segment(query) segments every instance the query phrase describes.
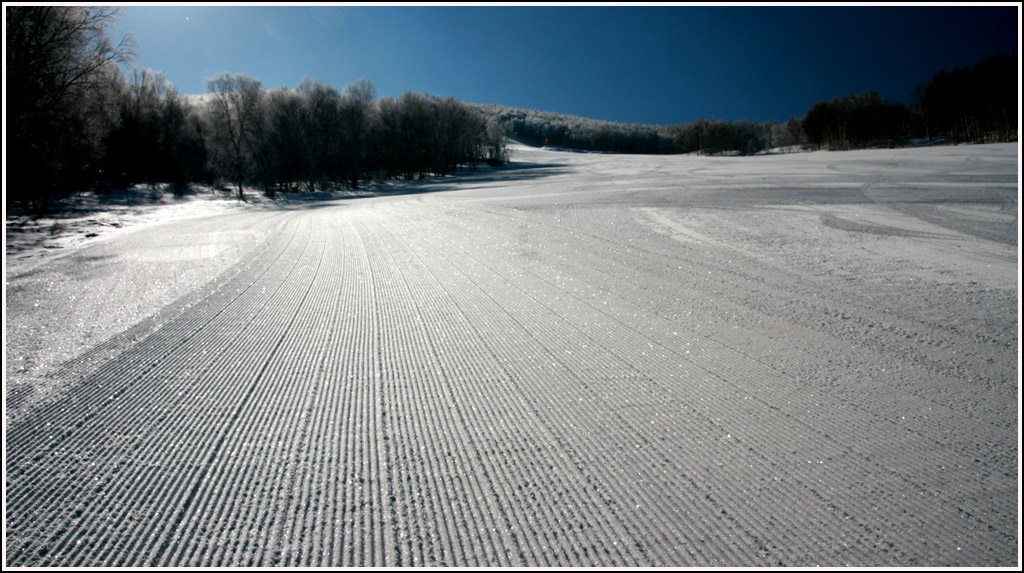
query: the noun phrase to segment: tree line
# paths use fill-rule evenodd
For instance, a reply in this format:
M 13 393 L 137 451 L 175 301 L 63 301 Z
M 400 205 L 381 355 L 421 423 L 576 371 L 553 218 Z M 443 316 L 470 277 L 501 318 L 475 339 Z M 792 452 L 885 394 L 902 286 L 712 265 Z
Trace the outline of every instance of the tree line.
M 545 145 L 586 151 L 649 154 L 701 153 L 706 154 L 753 154 L 767 149 L 794 148 L 808 143 L 800 120 L 794 117 L 785 122 L 771 121 L 760 123 L 745 121 L 727 121 L 711 118 L 680 125 L 651 125 L 603 121 L 576 116 L 489 104 L 473 104 L 475 108 L 500 122 L 513 137 L 529 145 Z
M 123 67 L 131 61 L 134 46 L 130 37 L 115 45 L 106 34 L 116 12 L 108 7 L 64 6 L 6 6 L 7 198 L 44 209 L 52 194 L 99 184 L 100 189 L 143 183 L 169 183 L 179 192 L 193 182 L 233 185 L 240 199 L 251 188 L 267 193 L 359 187 L 364 181 L 451 174 L 463 165 L 473 168 L 482 162 L 498 165 L 508 160 L 505 139 L 510 135 L 528 144 L 604 152 L 659 154 L 691 153 L 749 155 L 771 150 L 842 149 L 905 145 L 911 137 L 958 144 L 1017 140 L 1017 55 L 997 55 L 972 66 L 940 72 L 916 88 L 906 104 L 888 101 L 875 92 L 848 95 L 815 103 L 803 117 L 763 123 L 701 119 L 687 124 L 658 126 L 601 121 L 574 116 L 493 105 L 473 104 L 409 92 L 398 98 L 377 98 L 373 83 L 363 78 L 340 89 L 308 78 L 295 88 L 265 89 L 259 79 L 229 72 L 206 80 L 207 94 L 183 97 L 159 72 Z
M 915 88 L 909 98 L 909 105 L 886 101 L 875 92 L 849 95 L 815 104 L 802 119 L 802 126 L 809 142 L 819 148 L 842 149 L 903 145 L 909 138 L 919 138 L 930 142 L 936 139 L 950 144 L 1008 142 L 1018 140 L 1018 58 L 1014 55 L 996 54 L 981 62 L 951 71 L 942 70 Z
M 128 40 L 114 46 L 105 32 L 115 11 L 105 8 L 38 6 L 5 6 L 6 66 L 5 88 L 7 123 L 5 127 L 5 150 L 8 169 L 5 187 L 8 200 L 33 202 L 43 209 L 51 193 L 60 187 L 79 185 L 89 179 L 98 166 L 98 151 L 110 118 L 111 77 L 131 53 L 132 45 Z
M 503 126 L 457 100 L 407 92 L 399 98 L 377 98 L 373 83 L 364 78 L 339 88 L 306 78 L 297 88 L 264 89 L 260 79 L 228 72 L 206 80 L 206 95 L 181 96 L 160 72 L 132 68 L 126 77 L 123 67 L 131 61 L 134 47 L 130 37 L 115 46 L 106 34 L 116 12 L 110 8 L 77 6 L 6 6 L 7 112 L 8 199 L 44 209 L 53 195 L 97 185 L 101 189 L 144 183 L 170 183 L 177 192 L 194 182 L 233 185 L 240 199 L 251 188 L 270 195 L 284 191 L 358 188 L 363 181 L 447 175 L 464 166 L 474 168 L 482 162 L 497 165 L 507 161 Z
M 408 92 L 397 99 L 388 97 L 377 99 L 373 83 L 363 78 L 340 89 L 307 78 L 296 88 L 263 89 L 260 80 L 245 75 L 224 73 L 206 81 L 207 96 L 190 100 L 195 135 L 192 150 L 205 150 L 207 178 L 219 177 L 232 183 L 241 199 L 246 186 L 255 186 L 268 195 L 299 190 L 316 191 L 346 187 L 358 190 L 361 181 L 448 175 L 463 166 L 475 168 L 482 163 L 497 165 L 506 162 L 505 135 L 495 123 L 454 98 L 441 98 Z M 124 165 L 136 165 L 129 154 L 120 153 L 112 156 Z M 193 170 L 186 170 L 182 175 L 192 176 Z
M 686 124 L 658 126 L 599 121 L 575 116 L 493 105 L 476 105 L 478 109 L 501 122 L 513 136 L 527 144 L 556 146 L 588 151 L 657 154 L 684 153 L 750 155 L 770 150 L 825 149 L 835 150 L 903 146 L 913 139 L 956 144 L 1017 141 L 1017 57 L 1013 55 L 995 55 L 975 65 L 936 73 L 932 79 L 919 85 L 908 98 L 909 105 L 887 100 L 874 91 L 850 94 L 814 104 L 802 118 L 791 117 L 783 123 L 775 120 L 758 123 L 741 120 L 700 119 Z
M 915 130 L 927 138 L 940 137 L 954 144 L 1016 141 L 1018 137 L 1018 121 L 1019 103 L 1018 94 L 1019 60 L 1016 55 L 997 54 L 979 63 L 950 71 L 943 70 L 935 74 L 932 79 L 919 85 L 911 95 L 911 107 L 915 120 Z

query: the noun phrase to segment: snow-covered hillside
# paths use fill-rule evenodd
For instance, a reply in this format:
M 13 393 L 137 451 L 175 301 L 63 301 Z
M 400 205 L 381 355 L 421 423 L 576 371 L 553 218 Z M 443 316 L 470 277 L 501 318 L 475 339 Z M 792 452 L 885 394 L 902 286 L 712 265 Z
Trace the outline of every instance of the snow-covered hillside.
M 93 214 L 62 229 L 82 239 L 36 250 L 8 225 L 6 288 L 6 556 L 8 565 L 223 566 L 493 565 L 620 566 L 1011 566 L 1019 563 L 1019 209 L 1017 144 L 717 158 L 568 153 L 515 145 L 511 165 L 368 190 L 363 197 L 316 196 L 241 204 L 209 194 L 146 208 L 179 216 L 129 224 L 139 209 Z

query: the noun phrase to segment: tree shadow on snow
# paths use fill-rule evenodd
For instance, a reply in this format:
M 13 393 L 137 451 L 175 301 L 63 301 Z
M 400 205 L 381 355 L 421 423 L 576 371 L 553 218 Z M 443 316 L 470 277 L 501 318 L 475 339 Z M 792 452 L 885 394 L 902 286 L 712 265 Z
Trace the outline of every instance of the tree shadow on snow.
M 301 209 L 339 201 L 377 197 L 395 197 L 399 196 L 472 190 L 477 187 L 489 187 L 501 184 L 542 179 L 548 177 L 568 173 L 567 165 L 559 163 L 512 163 L 497 167 L 484 166 L 473 170 L 464 170 L 448 176 L 429 176 L 423 179 L 409 181 L 401 180 L 372 185 L 360 191 L 300 193 L 282 193 L 275 198 L 275 207 L 283 209 Z

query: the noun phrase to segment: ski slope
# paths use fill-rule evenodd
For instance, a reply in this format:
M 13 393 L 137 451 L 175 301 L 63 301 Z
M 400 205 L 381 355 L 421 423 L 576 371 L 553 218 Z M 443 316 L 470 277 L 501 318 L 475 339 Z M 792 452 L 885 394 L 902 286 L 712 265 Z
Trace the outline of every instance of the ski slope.
M 1017 144 L 728 158 L 586 154 L 514 146 L 511 166 L 404 184 L 352 199 L 267 203 L 146 225 L 78 245 L 30 265 L 10 265 L 6 277 L 6 564 L 20 566 L 649 566 L 1011 566 L 1019 563 L 1019 153 Z

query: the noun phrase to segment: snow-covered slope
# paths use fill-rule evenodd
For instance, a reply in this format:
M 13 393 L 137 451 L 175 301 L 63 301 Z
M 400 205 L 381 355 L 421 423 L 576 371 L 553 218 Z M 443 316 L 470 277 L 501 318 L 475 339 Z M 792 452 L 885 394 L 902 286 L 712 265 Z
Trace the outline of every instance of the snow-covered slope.
M 578 154 L 515 146 L 511 166 L 376 190 L 373 197 L 270 202 L 123 230 L 8 269 L 6 280 L 7 565 L 576 565 L 1007 566 L 1019 562 L 1017 538 L 1019 355 L 1018 147 L 997 145 L 735 158 Z

